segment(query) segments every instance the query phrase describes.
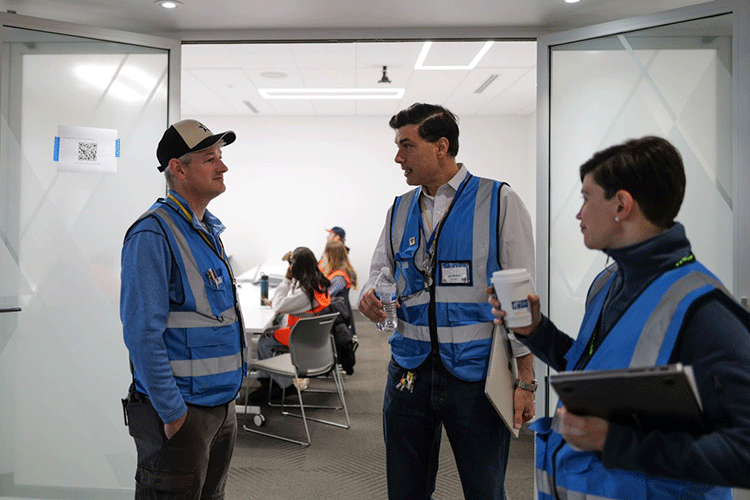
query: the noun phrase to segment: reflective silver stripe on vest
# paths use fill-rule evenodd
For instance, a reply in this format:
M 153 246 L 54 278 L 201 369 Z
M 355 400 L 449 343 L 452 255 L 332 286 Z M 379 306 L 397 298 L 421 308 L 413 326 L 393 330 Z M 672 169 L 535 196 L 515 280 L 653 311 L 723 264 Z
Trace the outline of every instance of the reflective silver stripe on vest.
M 488 179 L 480 178 L 475 202 L 474 219 L 473 225 L 472 262 L 473 273 L 472 280 L 475 290 L 473 295 L 475 298 L 478 291 L 481 302 L 486 302 L 487 298 L 485 291 L 488 285 L 487 266 L 489 254 L 490 221 L 492 212 L 499 209 L 493 205 L 492 194 L 495 182 Z M 462 289 L 467 289 L 467 287 L 447 287 L 455 290 Z M 498 200 L 501 195 L 498 189 Z M 455 302 L 451 298 L 450 302 Z
M 199 376 L 212 375 L 234 371 L 242 367 L 242 357 L 240 352 L 236 354 L 220 357 L 190 360 L 171 360 L 170 365 L 175 376 L 178 377 L 195 377 Z
M 430 296 L 427 290 L 424 290 L 423 293 L 419 293 L 403 299 L 401 306 L 406 307 L 423 306 L 429 304 L 430 300 Z
M 212 316 L 207 316 L 191 311 L 172 311 L 169 313 L 167 327 L 170 328 L 189 328 L 212 327 L 227 325 L 231 325 L 237 321 L 237 313 L 235 308 L 229 308 L 223 312 L 219 318 Z
M 204 279 L 200 272 L 187 240 L 166 209 L 162 208 L 157 208 L 153 211 L 158 214 L 163 221 L 170 227 L 172 234 L 177 241 L 187 277 L 189 286 L 195 301 L 196 308 L 196 312 L 205 316 L 212 317 L 213 313 L 206 292 Z
M 630 367 L 654 366 L 658 357 L 668 328 L 678 306 L 685 297 L 697 289 L 706 285 L 710 285 L 721 290 L 731 296 L 721 283 L 711 276 L 699 271 L 694 271 L 687 274 L 671 285 L 649 317 L 644 327 L 630 363 Z
M 464 343 L 472 341 L 484 340 L 492 338 L 493 328 L 493 323 L 478 323 L 478 324 L 450 327 L 437 327 L 438 343 Z M 415 325 L 400 321 L 398 327 L 398 331 L 403 337 L 415 340 L 429 342 L 430 340 L 429 326 L 425 325 Z
M 403 321 L 398 321 L 398 331 L 403 337 L 419 341 L 430 342 L 429 326 L 425 325 L 421 326 L 410 324 Z
M 591 286 L 588 293 L 586 303 L 588 307 L 589 302 L 597 295 L 606 284 L 612 275 L 617 269 L 617 265 L 613 264 L 608 267 L 599 275 Z
M 422 190 L 416 189 L 401 196 L 397 210 L 392 215 L 393 222 L 389 229 L 389 233 L 392 239 L 392 245 L 391 249 L 395 255 L 400 249 L 405 230 L 406 221 L 410 213 L 411 204 L 417 192 Z M 424 235 L 420 235 L 420 239 L 419 250 L 415 252 L 414 261 L 418 269 L 425 270 L 425 240 Z M 397 295 L 402 296 L 406 286 L 406 281 L 402 274 L 397 281 Z
M 559 486 L 555 487 L 549 474 L 544 470 L 536 468 L 535 473 L 537 488 L 540 492 L 557 498 L 560 500 L 616 500 L 610 498 L 596 495 L 588 494 L 582 492 L 570 491 Z

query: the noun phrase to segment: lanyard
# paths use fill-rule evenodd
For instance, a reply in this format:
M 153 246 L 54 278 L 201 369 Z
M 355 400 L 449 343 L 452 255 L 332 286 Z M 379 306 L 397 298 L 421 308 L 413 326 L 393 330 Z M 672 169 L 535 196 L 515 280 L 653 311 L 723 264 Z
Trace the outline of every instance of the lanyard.
M 430 233 L 429 238 L 426 237 L 426 250 L 430 254 L 433 241 L 439 232 L 446 215 L 450 212 L 457 197 L 459 197 L 467 184 L 468 180 L 472 178 L 472 174 L 468 174 L 461 182 L 458 188 L 451 198 L 447 208 L 436 224 L 434 230 L 421 199 L 420 200 L 420 207 L 421 213 L 425 216 L 419 218 L 419 226 L 424 235 L 428 236 L 423 225 L 423 219 L 426 219 Z M 421 189 L 420 192 L 417 196 L 421 196 Z
M 436 222 L 435 229 L 432 225 L 424 203 L 424 199 L 421 198 L 421 192 L 419 201 L 421 214 L 424 216 L 419 218 L 419 225 L 421 230 L 425 236 L 426 244 L 426 248 L 429 252 L 431 248 L 438 229 L 443 221 L 445 215 L 449 210 L 455 195 L 451 198 L 447 209 Z M 429 233 L 424 229 L 423 221 L 426 221 Z
M 213 245 L 205 233 L 201 231 L 197 231 L 203 239 L 217 254 L 224 263 L 230 274 L 230 277 L 234 283 L 234 278 L 231 267 L 226 259 L 223 244 L 219 238 L 220 251 Z M 183 215 L 192 225 L 194 217 L 190 211 L 186 209 L 180 201 L 170 193 L 167 197 L 171 200 L 179 207 Z

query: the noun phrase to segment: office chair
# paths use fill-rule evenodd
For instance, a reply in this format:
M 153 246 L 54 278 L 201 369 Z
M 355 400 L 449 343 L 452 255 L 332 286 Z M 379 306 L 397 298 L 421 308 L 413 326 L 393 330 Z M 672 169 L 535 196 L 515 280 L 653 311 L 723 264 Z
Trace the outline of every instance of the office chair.
M 243 430 L 306 446 L 310 446 L 311 441 L 307 421 L 309 420 L 347 429 L 351 426 L 344 395 L 342 378 L 337 369 L 337 362 L 331 328 L 338 313 L 299 319 L 290 332 L 289 345 L 290 352 L 262 360 L 254 361 L 249 364 L 250 370 L 261 370 L 271 374 L 294 377 L 297 382 L 294 386 L 298 394 L 300 415 L 285 411 L 282 398 L 282 415 L 302 418 L 307 441 L 302 441 L 253 429 L 243 424 Z M 299 384 L 299 378 L 313 378 L 329 374 L 332 373 L 341 405 L 345 414 L 346 424 L 308 417 L 305 412 L 305 407 Z

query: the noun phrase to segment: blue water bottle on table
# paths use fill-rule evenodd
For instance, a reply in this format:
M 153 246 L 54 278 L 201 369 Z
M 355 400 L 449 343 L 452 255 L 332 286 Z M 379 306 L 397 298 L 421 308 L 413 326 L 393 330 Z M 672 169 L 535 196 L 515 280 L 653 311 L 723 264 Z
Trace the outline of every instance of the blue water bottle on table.
M 260 282 L 260 304 L 265 306 L 265 302 L 268 298 L 269 286 L 269 279 L 267 275 L 261 273 Z

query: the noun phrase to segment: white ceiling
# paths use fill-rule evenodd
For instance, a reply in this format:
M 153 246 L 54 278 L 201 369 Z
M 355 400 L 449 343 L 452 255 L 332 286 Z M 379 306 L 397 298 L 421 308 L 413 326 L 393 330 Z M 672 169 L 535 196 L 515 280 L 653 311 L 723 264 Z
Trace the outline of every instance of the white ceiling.
M 184 5 L 170 12 L 155 5 L 154 0 L 0 0 L 0 9 L 30 16 L 181 39 L 187 43 L 211 40 L 211 44 L 183 45 L 182 114 L 192 115 L 390 115 L 416 101 L 441 103 L 460 116 L 480 114 L 527 114 L 535 112 L 536 44 L 532 41 L 496 42 L 473 70 L 414 70 L 424 40 L 463 38 L 473 40 L 496 38 L 533 40 L 537 35 L 702 3 L 707 0 L 584 0 L 574 5 L 559 0 L 384 0 L 377 2 L 358 0 L 277 0 L 261 2 L 242 0 L 181 0 Z M 257 93 L 259 88 L 406 88 L 401 100 L 265 100 Z M 484 42 L 434 42 L 424 65 L 466 65 L 472 60 Z M 391 84 L 378 83 L 386 64 Z M 480 94 L 475 91 L 493 75 L 498 75 Z M 348 40 L 336 43 L 311 43 L 331 40 Z M 235 43 L 240 40 L 266 43 Z M 227 45 L 216 41 L 234 41 Z M 379 42 L 373 40 L 408 40 Z
M 359 43 L 318 44 L 188 45 L 183 47 L 182 94 L 182 111 L 184 115 L 297 115 L 390 115 L 416 101 L 442 104 L 461 116 L 480 114 L 510 114 L 527 115 L 535 111 L 536 42 L 514 42 L 494 43 L 473 70 L 415 70 L 414 66 L 425 42 Z M 258 88 L 405 88 L 404 96 L 399 100 L 266 100 L 258 93 Z M 424 62 L 427 66 L 469 64 L 483 46 L 485 42 L 434 42 Z M 387 65 L 387 75 L 392 83 L 380 83 L 383 65 Z M 492 76 L 496 75 L 480 94 L 476 91 Z

